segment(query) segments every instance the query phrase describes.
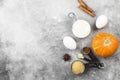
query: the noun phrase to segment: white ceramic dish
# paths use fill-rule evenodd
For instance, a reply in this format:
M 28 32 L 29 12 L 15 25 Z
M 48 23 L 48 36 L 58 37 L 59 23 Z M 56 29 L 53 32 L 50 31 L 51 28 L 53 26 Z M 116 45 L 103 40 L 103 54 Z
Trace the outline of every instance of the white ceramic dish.
M 84 38 L 88 36 L 90 34 L 91 30 L 90 24 L 86 21 L 84 20 L 78 20 L 76 21 L 75 21 L 72 27 L 72 31 L 75 36 L 79 38 Z

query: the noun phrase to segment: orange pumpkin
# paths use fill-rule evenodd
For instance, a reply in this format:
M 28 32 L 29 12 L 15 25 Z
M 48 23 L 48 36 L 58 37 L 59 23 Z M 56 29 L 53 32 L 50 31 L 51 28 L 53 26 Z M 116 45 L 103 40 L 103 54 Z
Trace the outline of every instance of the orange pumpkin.
M 92 47 L 95 53 L 99 56 L 103 57 L 107 57 L 111 56 L 117 51 L 119 44 L 117 37 L 114 36 L 114 35 L 104 32 L 102 33 L 100 33 L 96 35 L 93 39 L 92 43 Z

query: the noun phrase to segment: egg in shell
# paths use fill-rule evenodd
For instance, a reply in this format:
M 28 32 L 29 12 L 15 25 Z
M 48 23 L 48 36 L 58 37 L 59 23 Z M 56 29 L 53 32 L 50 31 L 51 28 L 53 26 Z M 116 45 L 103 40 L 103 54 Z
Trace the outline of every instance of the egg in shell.
M 108 24 L 108 20 L 107 16 L 103 15 L 101 15 L 97 18 L 96 22 L 96 26 L 99 30 L 100 29 L 104 27 Z
M 67 36 L 63 38 L 63 43 L 65 47 L 71 50 L 72 50 L 76 49 L 77 45 L 75 40 L 71 37 L 69 36 Z

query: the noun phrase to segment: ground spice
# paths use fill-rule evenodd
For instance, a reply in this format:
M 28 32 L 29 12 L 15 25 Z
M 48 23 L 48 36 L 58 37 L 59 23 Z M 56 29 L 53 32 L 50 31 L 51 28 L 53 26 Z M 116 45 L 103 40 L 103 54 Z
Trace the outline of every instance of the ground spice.
M 84 47 L 83 50 L 85 53 L 90 53 L 90 48 L 88 47 Z

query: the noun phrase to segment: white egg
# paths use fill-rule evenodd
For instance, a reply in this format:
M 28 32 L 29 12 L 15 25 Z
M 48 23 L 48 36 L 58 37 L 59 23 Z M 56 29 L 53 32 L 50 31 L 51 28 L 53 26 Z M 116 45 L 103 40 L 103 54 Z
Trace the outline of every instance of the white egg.
M 106 26 L 108 22 L 108 20 L 107 16 L 103 15 L 102 15 L 98 17 L 96 21 L 96 26 L 99 30 L 100 29 Z
M 65 47 L 72 50 L 76 49 L 77 45 L 75 40 L 71 37 L 69 36 L 67 36 L 63 38 L 63 43 Z
M 84 20 L 78 20 L 75 22 L 74 23 L 72 27 L 72 31 L 75 36 L 79 38 L 84 38 L 88 36 L 90 34 L 91 30 L 90 24 L 86 21 Z

